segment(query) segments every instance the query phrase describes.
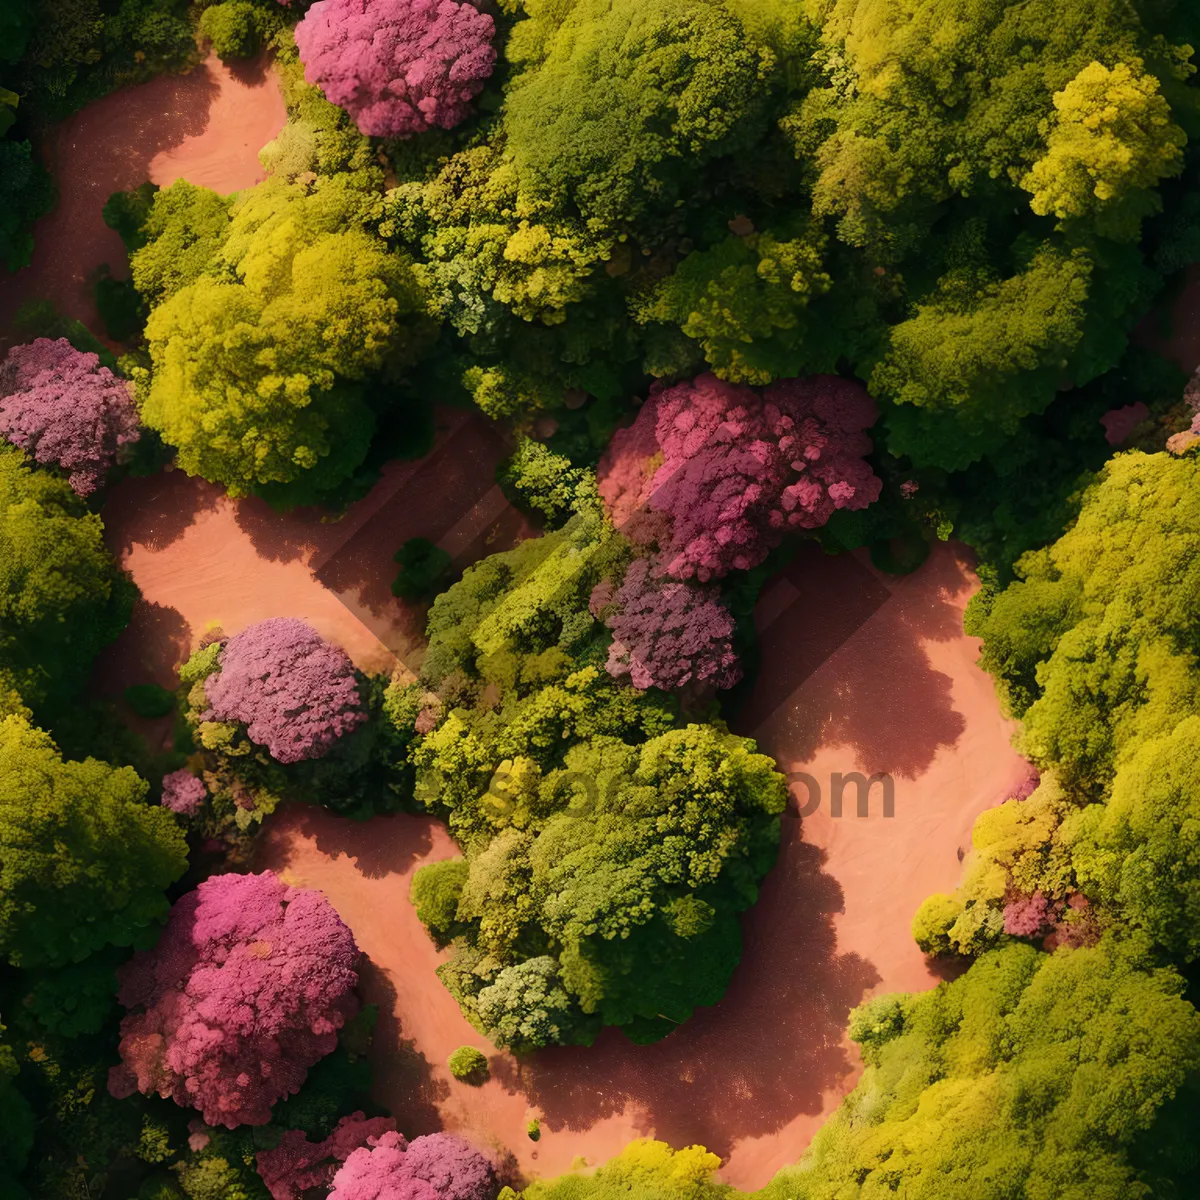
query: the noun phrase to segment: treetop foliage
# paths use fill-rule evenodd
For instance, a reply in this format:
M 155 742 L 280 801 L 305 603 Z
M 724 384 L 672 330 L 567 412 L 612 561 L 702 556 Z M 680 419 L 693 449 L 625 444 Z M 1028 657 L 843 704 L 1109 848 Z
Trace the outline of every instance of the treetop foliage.
M 0 434 L 40 464 L 51 464 L 63 470 L 76 494 L 87 496 L 101 486 L 108 471 L 122 459 L 139 437 L 138 417 L 130 385 L 99 364 L 98 355 L 79 352 L 65 339 L 40 339 L 11 349 L 0 367 Z
M 140 952 L 120 970 L 120 1003 L 131 1012 L 121 1021 L 121 1064 L 110 1071 L 109 1090 L 116 1097 L 155 1092 L 185 1107 L 196 1107 L 210 1126 L 266 1125 L 274 1103 L 298 1091 L 310 1068 L 337 1046 L 337 1030 L 357 1012 L 357 948 L 352 935 L 320 892 L 288 887 L 269 871 L 259 874 L 214 876 L 176 902 L 156 947 Z
M 448 129 L 462 121 L 493 68 L 496 56 L 491 41 L 496 29 L 491 16 L 458 0 L 377 0 L 369 5 L 360 0 L 317 0 L 296 26 L 295 38 L 307 81 L 320 87 L 327 99 L 348 111 L 364 134 L 387 137 L 410 137 L 434 127 Z
M 148 785 L 129 767 L 116 768 L 91 758 L 81 762 L 64 761 L 51 738 L 17 714 L 0 720 L 0 953 L 12 964 L 25 967 L 67 965 L 107 946 L 144 945 L 169 908 L 163 891 L 186 870 L 186 848 L 183 836 L 168 811 L 145 804 Z

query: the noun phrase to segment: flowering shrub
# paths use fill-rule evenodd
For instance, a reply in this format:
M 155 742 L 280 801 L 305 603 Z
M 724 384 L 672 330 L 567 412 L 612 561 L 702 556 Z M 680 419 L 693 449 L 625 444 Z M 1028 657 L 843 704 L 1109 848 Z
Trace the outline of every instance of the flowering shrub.
M 39 338 L 30 343 L 12 348 L 0 368 L 0 435 L 30 455 L 39 464 L 57 466 L 66 473 L 70 485 L 77 494 L 87 496 L 101 486 L 108 471 L 120 460 L 123 450 L 139 439 L 138 417 L 129 383 L 99 364 L 98 355 L 76 351 L 66 339 Z
M 197 1108 L 208 1125 L 267 1124 L 274 1102 L 298 1091 L 310 1067 L 336 1047 L 338 1029 L 357 1011 L 355 966 L 358 951 L 352 935 L 320 891 L 290 888 L 270 871 L 260 874 L 215 876 L 176 902 L 156 947 L 136 954 L 119 972 L 119 1001 L 131 1012 L 121 1021 L 120 1064 L 109 1072 L 109 1091 L 116 1097 L 155 1092 L 185 1107 Z
M 495 30 L 492 17 L 456 0 L 317 0 L 296 27 L 295 38 L 308 82 L 319 86 L 329 101 L 349 112 L 365 135 L 406 138 L 431 128 L 451 129 L 467 116 L 469 101 L 478 95 L 494 67 L 496 55 L 491 43 Z
M 639 557 L 629 567 L 619 589 L 604 581 L 593 591 L 590 604 L 593 614 L 604 619 L 613 636 L 606 668 L 616 678 L 627 678 L 638 689 L 655 687 L 670 691 L 692 682 L 709 683 L 721 689 L 733 686 L 741 677 L 741 668 L 730 641 L 735 623 L 714 589 L 657 575 L 650 560 Z
M 264 746 L 278 762 L 289 763 L 322 757 L 339 738 L 367 720 L 351 661 L 341 649 L 327 642 L 307 624 L 294 618 L 272 618 L 255 624 L 229 640 L 220 652 L 218 669 L 203 682 L 209 708 L 203 719 L 245 724 L 250 740 Z
M 207 794 L 204 782 L 186 770 L 177 770 L 164 776 L 162 786 L 161 804 L 172 811 L 185 817 L 195 815 L 199 810 Z
M 492 1167 L 485 1157 L 460 1138 L 448 1133 L 437 1133 L 416 1138 L 410 1145 L 399 1133 L 389 1132 L 370 1140 L 371 1147 L 355 1150 L 335 1176 L 329 1200 L 494 1200 L 497 1185 Z
M 311 1189 L 328 1188 L 338 1168 L 352 1152 L 384 1134 L 395 1130 L 396 1123 L 393 1118 L 381 1117 L 368 1119 L 361 1111 L 341 1119 L 328 1138 L 316 1143 L 310 1142 L 301 1130 L 287 1130 L 274 1150 L 257 1152 L 256 1159 L 258 1172 L 274 1200 L 300 1200 Z
M 677 579 L 715 580 L 734 569 L 747 570 L 759 564 L 788 528 L 813 529 L 823 525 L 837 508 L 862 509 L 878 498 L 882 485 L 863 458 L 873 447 L 865 431 L 876 418 L 875 406 L 860 385 L 830 375 L 776 381 L 760 393 L 707 375 L 671 386 L 655 385 L 632 426 L 615 434 L 599 467 L 599 489 L 618 527 L 634 541 L 659 548 L 666 573 Z

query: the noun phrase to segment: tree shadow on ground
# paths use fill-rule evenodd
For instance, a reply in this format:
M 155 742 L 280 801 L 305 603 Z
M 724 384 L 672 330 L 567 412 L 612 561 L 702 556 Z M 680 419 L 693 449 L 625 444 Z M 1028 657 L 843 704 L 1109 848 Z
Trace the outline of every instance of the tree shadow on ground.
M 406 872 L 413 864 L 428 855 L 433 845 L 433 831 L 438 822 L 432 817 L 401 812 L 377 816 L 363 822 L 337 816 L 316 806 L 296 803 L 288 805 L 271 823 L 287 822 L 288 830 L 270 838 L 272 869 L 281 870 L 292 865 L 291 847 L 304 839 L 312 839 L 320 852 L 331 859 L 343 854 L 354 861 L 356 870 L 366 879 L 379 879 Z
M 240 83 L 247 87 L 258 87 L 265 82 L 272 59 L 271 55 L 263 53 L 251 58 L 232 59 L 224 64 L 230 75 Z
M 830 584 L 811 588 L 771 623 L 763 637 L 762 669 L 750 702 L 733 724 L 740 733 L 756 735 L 765 750 L 792 763 L 808 762 L 823 745 L 849 746 L 860 769 L 914 780 L 927 770 L 940 749 L 954 746 L 965 730 L 964 717 L 954 708 L 951 677 L 931 667 L 924 643 L 948 641 L 962 635 L 960 607 L 953 600 L 966 584 L 966 554 L 950 550 L 931 556 L 917 572 L 898 583 L 890 594 L 860 562 L 849 572 L 844 566 Z M 796 663 L 810 663 L 820 655 L 823 638 L 829 650 L 797 680 Z
M 762 888 L 758 904 L 743 919 L 745 942 L 742 958 L 725 997 L 652 1046 L 635 1046 L 614 1029 L 606 1030 L 591 1048 L 556 1047 L 519 1060 L 504 1057 L 493 1062 L 493 1073 L 508 1090 L 522 1092 L 544 1115 L 543 1124 L 551 1130 L 583 1130 L 633 1104 L 644 1111 L 645 1128 L 676 1147 L 699 1143 L 725 1157 L 739 1139 L 777 1131 L 799 1115 L 820 1113 L 824 1094 L 853 1068 L 842 1040 L 849 1011 L 880 978 L 872 965 L 855 954 L 837 954 L 833 918 L 843 905 L 839 883 L 822 870 L 823 852 L 801 841 L 797 822 L 786 822 L 780 860 Z
M 139 596 L 133 606 L 130 622 L 115 641 L 103 649 L 97 658 L 92 675 L 93 689 L 97 695 L 115 696 L 134 684 L 153 683 L 170 690 L 178 686 L 178 666 L 188 657 L 191 641 L 191 627 L 176 609 L 146 600 Z
M 279 562 L 307 560 L 317 554 L 324 541 L 336 543 L 338 522 L 320 508 L 307 506 L 280 513 L 259 497 L 247 497 L 237 500 L 234 517 L 239 527 L 250 539 L 259 558 Z
M 219 486 L 177 470 L 146 477 L 126 478 L 108 492 L 102 513 L 106 544 L 119 561 L 137 545 L 156 552 L 166 549 L 183 535 L 201 513 L 214 511 L 226 497 Z
M 111 193 L 137 187 L 149 177 L 150 164 L 156 155 L 204 132 L 219 86 L 209 71 L 200 68 L 185 75 L 161 76 L 147 83 L 115 92 L 90 104 L 55 127 L 46 140 L 50 168 L 58 188 L 56 208 L 34 226 L 35 251 L 30 266 L 0 279 L 0 351 L 7 345 L 15 312 L 31 299 L 48 298 L 62 314 L 84 321 L 97 334 L 101 329 L 87 277 L 99 264 L 108 262 L 117 278 L 127 277 L 126 256 L 120 238 L 103 223 L 102 210 Z
M 376 1069 L 372 1084 L 372 1094 L 377 1097 L 387 1096 L 390 1103 L 390 1114 L 396 1118 L 399 1130 L 408 1138 L 438 1131 L 444 1128 L 438 1105 L 449 1096 L 449 1083 L 433 1076 L 431 1065 L 412 1040 L 403 1038 L 402 1022 L 396 1012 L 396 992 L 386 973 L 365 955 L 359 967 L 359 991 L 364 1003 L 378 1005 L 378 1016 L 372 1040 L 389 1047 L 385 1070 Z M 382 1056 L 372 1055 L 377 1064 Z

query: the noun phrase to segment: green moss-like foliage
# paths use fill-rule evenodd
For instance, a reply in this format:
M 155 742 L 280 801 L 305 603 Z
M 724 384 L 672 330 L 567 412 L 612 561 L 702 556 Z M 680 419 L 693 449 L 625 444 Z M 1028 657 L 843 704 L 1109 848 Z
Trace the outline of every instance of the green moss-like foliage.
M 457 952 L 438 972 L 471 1021 L 498 1045 L 525 1050 L 552 1043 L 590 1041 L 601 1024 L 617 1024 L 639 1041 L 663 1036 L 698 1005 L 719 999 L 741 949 L 736 914 L 755 900 L 758 882 L 774 859 L 785 792 L 782 779 L 752 743 L 717 726 L 684 724 L 664 696 L 619 686 L 602 670 L 608 635 L 586 608 L 591 589 L 620 549 L 598 515 L 587 513 L 556 532 L 480 562 L 435 602 L 429 618 L 430 643 L 420 682 L 425 689 L 414 752 L 419 800 L 446 817 L 466 857 L 424 868 L 414 877 L 413 897 L 436 940 L 453 938 Z
M 465 1045 L 459 1047 L 449 1056 L 447 1065 L 453 1077 L 461 1082 L 482 1083 L 488 1076 L 488 1061 L 486 1055 L 476 1047 Z
M 80 688 L 99 649 L 114 638 L 127 622 L 135 589 L 127 578 L 117 570 L 102 540 L 101 518 L 89 511 L 65 481 L 26 466 L 22 453 L 0 443 L 0 668 L 7 672 L 27 703 L 36 710 L 60 707 Z
M 114 768 L 100 761 L 64 762 L 51 738 L 17 715 L 0 721 L 0 864 L 0 954 L 20 966 L 62 966 L 108 945 L 144 945 L 169 911 L 164 889 L 182 874 L 187 864 L 184 836 L 169 812 L 143 803 L 149 786 L 130 768 Z

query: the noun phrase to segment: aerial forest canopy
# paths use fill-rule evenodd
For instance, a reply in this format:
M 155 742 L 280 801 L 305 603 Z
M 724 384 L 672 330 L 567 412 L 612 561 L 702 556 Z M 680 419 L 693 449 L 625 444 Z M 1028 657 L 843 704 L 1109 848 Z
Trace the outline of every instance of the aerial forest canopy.
M 858 377 L 880 410 L 873 440 L 888 470 L 876 513 L 834 526 L 841 542 L 888 539 L 925 520 L 988 543 L 978 512 L 1058 508 L 1103 441 L 1094 425 L 1068 432 L 1051 415 L 1093 395 L 1118 370 L 1134 394 L 1107 398 L 1170 407 L 1128 338 L 1170 273 L 1189 259 L 1200 217 L 1187 195 L 1199 119 L 1186 6 L 1086 0 L 776 4 L 608 0 L 510 5 L 488 16 L 464 4 L 320 2 L 301 14 L 264 1 L 246 6 L 281 60 L 290 122 L 263 155 L 268 179 L 228 200 L 181 182 L 122 213 L 137 289 L 148 305 L 147 362 L 135 371 L 144 421 L 179 451 L 179 464 L 240 494 L 258 491 L 276 503 L 342 502 L 373 460 L 370 449 L 429 387 L 466 392 L 488 413 L 528 427 L 539 412 L 554 412 L 562 451 L 591 463 L 631 395 L 705 374 L 751 387 L 822 373 Z M 898 486 L 918 482 L 922 499 L 906 504 Z M 1002 575 L 1025 545 L 996 555 Z M 582 394 L 588 421 L 564 402 Z
M 254 184 L 225 195 L 185 180 L 113 193 L 102 213 L 129 253 L 129 278 L 95 281 L 100 331 L 36 304 L 20 313 L 0 375 L 0 1199 L 310 1200 L 612 1200 L 1120 1200 L 1200 1194 L 1194 1147 L 1200 1040 L 1193 985 L 1200 948 L 1200 397 L 1141 324 L 1200 259 L 1200 7 L 1181 0 L 0 0 L 0 272 L 26 267 L 56 188 L 43 164 L 58 122 L 113 90 L 219 57 L 245 80 L 269 61 L 287 110 Z M 874 995 L 849 1015 L 865 1072 L 798 1161 L 752 1195 L 719 1181 L 717 1153 L 641 1139 L 595 1170 L 527 1181 L 457 1134 L 410 1129 L 375 1103 L 367 1050 L 385 987 L 359 948 L 376 936 L 286 869 L 262 870 L 262 824 L 290 804 L 356 820 L 441 821 L 455 847 L 413 871 L 409 894 L 430 976 L 474 1028 L 441 1076 L 411 1084 L 412 1113 L 440 1088 L 507 1087 L 547 1061 L 585 1064 L 598 1037 L 633 1056 L 723 999 L 742 952 L 742 926 L 778 856 L 788 780 L 739 723 L 759 661 L 756 601 L 807 540 L 899 575 L 952 534 L 976 550 L 981 587 L 965 619 L 1036 779 L 978 817 L 957 886 L 921 904 L 911 934 L 947 980 L 923 993 Z M 365 668 L 318 617 L 277 610 L 183 634 L 176 690 L 141 682 L 112 704 L 86 689 L 94 662 L 128 625 L 138 596 L 105 523 L 113 490 L 173 467 L 249 528 L 268 508 L 333 524 L 397 457 L 417 457 L 454 406 L 507 446 L 494 482 L 526 521 L 512 549 L 478 538 L 466 554 L 415 536 L 397 550 L 395 585 L 421 653 L 395 672 Z M 366 846 L 379 827 L 344 824 Z

